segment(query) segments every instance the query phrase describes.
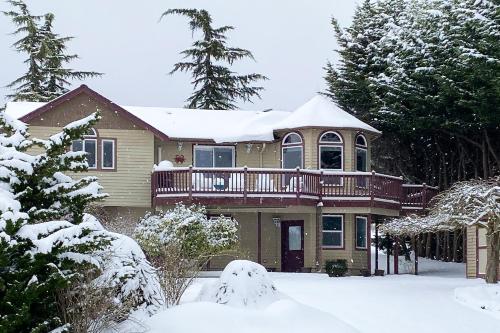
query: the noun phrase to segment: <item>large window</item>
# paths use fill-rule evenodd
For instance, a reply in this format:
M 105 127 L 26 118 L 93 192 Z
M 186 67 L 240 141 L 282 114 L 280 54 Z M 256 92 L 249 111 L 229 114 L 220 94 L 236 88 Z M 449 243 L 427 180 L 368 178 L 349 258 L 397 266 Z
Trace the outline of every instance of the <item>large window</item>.
M 344 244 L 343 245 L 344 239 L 344 230 L 343 215 L 323 215 L 322 219 L 323 231 L 323 247 L 332 248 L 343 248 Z
M 366 140 L 364 136 L 360 134 L 360 135 L 357 136 L 356 141 L 356 170 L 364 172 L 368 171 L 367 158 L 367 144 Z
M 302 139 L 300 135 L 296 133 L 288 133 L 284 138 L 282 142 L 282 168 L 286 169 L 303 168 L 303 143 Z
M 230 146 L 194 146 L 194 166 L 197 167 L 235 167 L 235 151 L 234 147 Z
M 367 247 L 367 219 L 366 217 L 356 216 L 355 222 L 356 234 L 356 248 L 359 249 L 366 249 Z
M 319 144 L 319 159 L 320 169 L 340 171 L 344 170 L 343 169 L 343 142 L 341 137 L 339 134 L 330 131 L 325 133 L 320 137 Z
M 71 150 L 75 152 L 83 151 L 87 153 L 87 157 L 86 155 L 89 170 L 90 169 L 97 169 L 97 133 L 94 129 L 90 129 L 85 135 L 83 140 L 76 140 L 72 142 Z

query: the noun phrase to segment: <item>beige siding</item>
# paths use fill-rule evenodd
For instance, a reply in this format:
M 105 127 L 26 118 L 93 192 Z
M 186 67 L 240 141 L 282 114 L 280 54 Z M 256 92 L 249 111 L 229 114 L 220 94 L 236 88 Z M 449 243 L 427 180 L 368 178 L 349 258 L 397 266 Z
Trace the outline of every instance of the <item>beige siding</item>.
M 151 202 L 150 198 L 151 194 L 150 176 L 153 164 L 154 155 L 153 151 L 154 140 L 153 135 L 150 131 L 140 130 L 99 129 L 99 136 L 105 138 L 112 138 L 116 139 L 117 160 L 116 162 L 117 166 L 116 171 L 90 171 L 84 175 L 98 176 L 100 184 L 104 187 L 104 192 L 108 193 L 109 197 L 102 203 L 106 206 L 135 207 L 151 207 Z M 42 138 L 44 139 L 60 131 L 60 128 L 51 127 L 31 126 L 30 130 L 32 137 Z
M 344 214 L 344 249 L 323 249 L 322 253 L 323 267 L 327 260 L 343 259 L 347 261 L 349 272 L 354 275 L 360 274 L 360 270 L 364 270 L 368 269 L 367 254 L 367 250 L 359 250 L 355 249 L 355 226 L 354 222 L 355 218 L 355 214 Z
M 237 168 L 246 166 L 252 168 L 264 167 L 267 168 L 281 168 L 281 140 L 288 132 L 278 132 L 280 138 L 277 142 L 262 144 L 264 143 L 253 143 L 250 147 L 245 143 L 234 144 Z M 161 159 L 174 162 L 177 155 L 181 155 L 185 158 L 183 163 L 174 163 L 179 167 L 186 167 L 193 164 L 193 146 L 198 144 L 203 145 L 210 145 L 212 144 L 187 141 L 175 141 L 163 142 L 156 139 L 155 158 L 155 162 L 158 163 L 158 147 L 161 151 Z M 319 162 L 318 149 L 318 142 L 320 137 L 327 129 L 310 128 L 295 131 L 303 137 L 304 147 L 304 169 L 318 169 Z M 351 130 L 337 130 L 344 140 L 343 149 L 343 166 L 345 171 L 355 171 L 355 151 L 354 138 L 358 132 Z M 367 135 L 366 138 L 368 142 L 368 160 L 370 160 L 371 152 L 371 137 Z
M 476 253 L 477 247 L 476 249 L 477 243 L 476 230 L 477 226 L 471 226 L 467 228 L 467 249 L 466 270 L 467 270 L 466 274 L 468 278 L 476 278 L 477 273 L 476 260 Z

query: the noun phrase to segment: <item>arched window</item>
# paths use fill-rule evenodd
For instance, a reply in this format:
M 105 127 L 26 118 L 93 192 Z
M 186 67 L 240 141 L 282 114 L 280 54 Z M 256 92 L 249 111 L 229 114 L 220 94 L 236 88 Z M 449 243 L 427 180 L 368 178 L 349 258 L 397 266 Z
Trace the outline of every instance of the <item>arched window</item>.
M 332 131 L 324 132 L 320 137 L 318 145 L 319 168 L 327 170 L 342 171 L 343 169 L 343 141 L 341 136 L 337 133 Z
M 282 168 L 287 169 L 299 168 L 303 168 L 303 141 L 301 136 L 297 133 L 289 133 L 282 139 Z
M 364 172 L 368 171 L 367 158 L 367 142 L 365 136 L 361 134 L 358 134 L 356 138 L 356 170 L 359 171 Z

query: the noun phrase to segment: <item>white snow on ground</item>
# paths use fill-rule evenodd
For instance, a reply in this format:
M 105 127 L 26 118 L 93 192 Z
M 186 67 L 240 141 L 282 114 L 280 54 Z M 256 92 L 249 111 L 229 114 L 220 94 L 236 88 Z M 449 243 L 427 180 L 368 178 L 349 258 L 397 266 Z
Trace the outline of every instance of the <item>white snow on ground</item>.
M 500 286 L 496 285 L 478 285 L 480 286 L 455 288 L 455 296 L 458 301 L 479 311 L 491 314 L 500 320 Z
M 306 274 L 270 273 L 269 276 L 278 290 L 291 299 L 277 301 L 263 310 L 236 308 L 212 303 L 196 302 L 200 292 L 205 285 L 214 283 L 215 278 L 200 278 L 190 287 L 184 296 L 181 306 L 167 310 L 149 319 L 147 323 L 153 332 L 274 332 L 313 332 L 317 331 L 342 332 L 350 332 L 349 329 L 337 326 L 344 322 L 361 332 L 371 333 L 400 331 L 407 333 L 437 332 L 441 333 L 500 332 L 500 320 L 494 316 L 490 315 L 492 311 L 476 310 L 464 305 L 455 298 L 455 288 L 459 292 L 465 288 L 469 305 L 475 307 L 472 298 L 476 294 L 474 288 L 486 286 L 482 279 L 465 279 L 464 264 L 442 263 L 420 258 L 420 276 L 404 275 L 366 278 L 360 277 L 330 278 L 323 274 Z

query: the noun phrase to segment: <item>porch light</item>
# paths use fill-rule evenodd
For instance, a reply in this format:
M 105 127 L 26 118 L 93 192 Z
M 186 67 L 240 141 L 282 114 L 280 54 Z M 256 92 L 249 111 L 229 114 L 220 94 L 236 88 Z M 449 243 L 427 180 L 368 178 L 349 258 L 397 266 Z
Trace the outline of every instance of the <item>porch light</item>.
M 177 142 L 177 149 L 179 152 L 182 151 L 183 146 L 183 142 L 182 141 L 178 141 L 180 142 Z
M 272 219 L 275 226 L 279 228 L 281 224 L 281 220 L 280 217 L 273 217 Z
M 246 146 L 246 151 L 248 155 L 250 153 L 253 146 L 253 144 L 251 143 L 247 143 Z

